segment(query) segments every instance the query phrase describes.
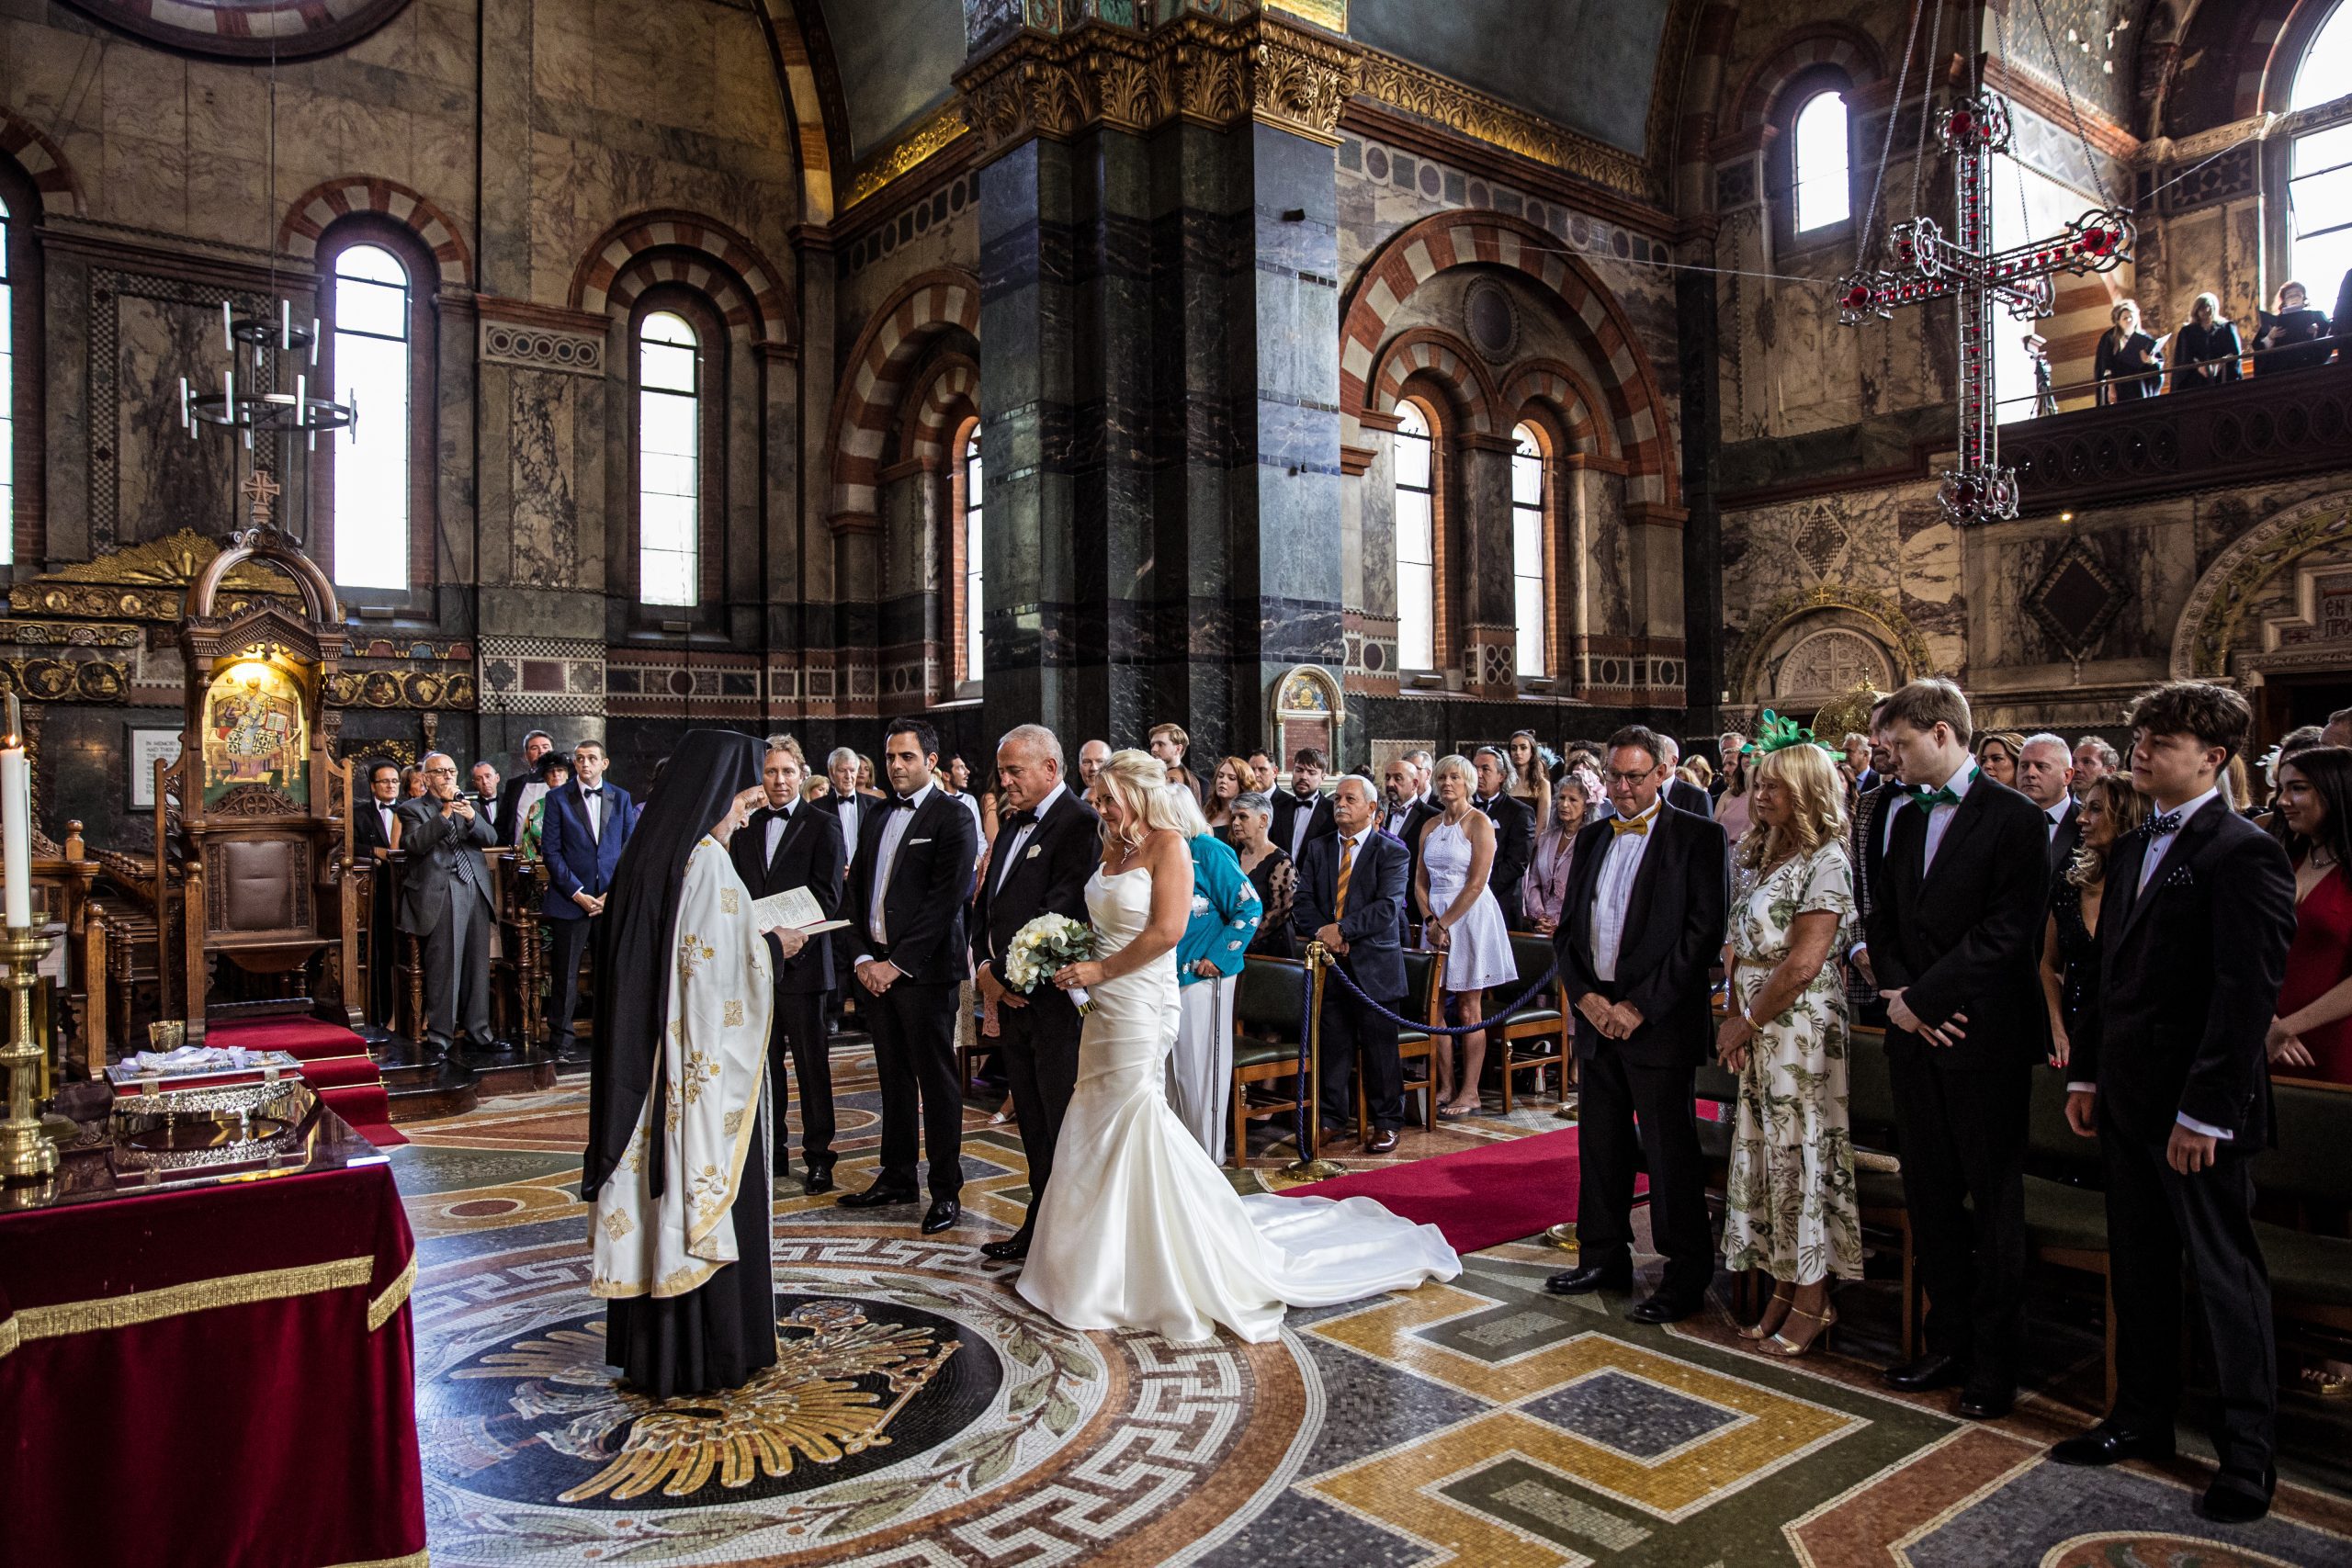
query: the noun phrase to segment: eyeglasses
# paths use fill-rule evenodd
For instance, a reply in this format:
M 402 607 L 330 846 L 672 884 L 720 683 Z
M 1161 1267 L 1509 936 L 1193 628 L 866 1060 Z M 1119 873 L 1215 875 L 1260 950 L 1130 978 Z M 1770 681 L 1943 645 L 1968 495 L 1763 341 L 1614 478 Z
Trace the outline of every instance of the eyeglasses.
M 1609 771 L 1602 774 L 1603 781 L 1609 784 L 1632 786 L 1652 776 L 1658 770 L 1655 767 L 1635 772 Z

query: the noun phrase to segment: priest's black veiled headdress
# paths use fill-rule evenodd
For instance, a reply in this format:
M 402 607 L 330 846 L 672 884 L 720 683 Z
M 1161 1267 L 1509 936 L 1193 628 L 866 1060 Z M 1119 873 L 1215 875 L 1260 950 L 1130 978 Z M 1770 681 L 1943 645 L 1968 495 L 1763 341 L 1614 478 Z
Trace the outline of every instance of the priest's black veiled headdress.
M 582 1198 L 593 1201 L 601 1183 L 622 1159 L 649 1092 L 655 1096 L 650 1155 L 653 1193 L 663 1190 L 662 1045 L 674 976 L 675 926 L 688 858 L 696 843 L 726 816 L 736 795 L 759 784 L 763 743 L 739 731 L 691 730 L 665 761 L 658 794 L 648 800 L 615 872 L 596 942 L 589 1139 L 583 1164 Z

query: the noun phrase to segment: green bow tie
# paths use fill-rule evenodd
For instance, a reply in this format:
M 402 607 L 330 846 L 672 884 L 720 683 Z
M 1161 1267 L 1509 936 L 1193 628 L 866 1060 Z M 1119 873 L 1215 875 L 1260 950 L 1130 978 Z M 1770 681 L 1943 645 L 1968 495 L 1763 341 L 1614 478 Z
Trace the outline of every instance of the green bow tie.
M 1962 797 L 1947 785 L 1931 789 L 1925 786 L 1917 786 L 1911 791 L 1911 799 L 1924 808 L 1930 809 L 1939 805 L 1958 805 Z

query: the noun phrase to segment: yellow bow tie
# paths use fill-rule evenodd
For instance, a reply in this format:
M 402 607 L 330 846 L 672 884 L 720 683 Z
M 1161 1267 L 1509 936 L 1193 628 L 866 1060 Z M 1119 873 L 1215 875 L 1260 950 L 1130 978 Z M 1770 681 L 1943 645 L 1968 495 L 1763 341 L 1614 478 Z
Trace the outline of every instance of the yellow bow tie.
M 1610 821 L 1613 833 L 1619 836 L 1628 835 L 1645 836 L 1650 825 L 1647 818 L 1633 819 L 1611 818 Z

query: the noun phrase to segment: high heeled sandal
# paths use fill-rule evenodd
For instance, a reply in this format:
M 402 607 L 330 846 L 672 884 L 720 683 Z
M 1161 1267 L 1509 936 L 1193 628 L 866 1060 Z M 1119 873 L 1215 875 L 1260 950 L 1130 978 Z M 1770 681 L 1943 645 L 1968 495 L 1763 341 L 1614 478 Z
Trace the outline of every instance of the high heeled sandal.
M 1784 1298 L 1775 1293 L 1755 1323 L 1738 1326 L 1736 1331 L 1739 1337 L 1751 1341 L 1759 1341 L 1769 1337 L 1785 1325 L 1789 1314 L 1793 1311 L 1793 1294 Z M 1766 1321 L 1770 1318 L 1772 1307 L 1775 1303 L 1781 1304 L 1786 1308 L 1770 1330 L 1763 1327 Z
M 1824 1340 L 1838 1318 L 1834 1307 L 1825 1305 L 1824 1311 L 1817 1314 L 1792 1307 L 1789 1316 L 1791 1320 L 1803 1318 L 1818 1325 L 1802 1343 L 1787 1338 L 1785 1328 L 1761 1342 L 1758 1348 L 1764 1353 L 1786 1359 L 1796 1359 L 1808 1353 Z

